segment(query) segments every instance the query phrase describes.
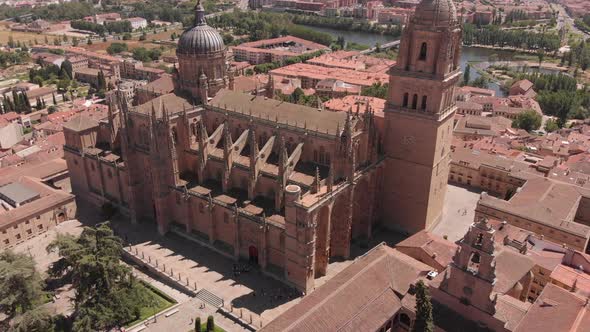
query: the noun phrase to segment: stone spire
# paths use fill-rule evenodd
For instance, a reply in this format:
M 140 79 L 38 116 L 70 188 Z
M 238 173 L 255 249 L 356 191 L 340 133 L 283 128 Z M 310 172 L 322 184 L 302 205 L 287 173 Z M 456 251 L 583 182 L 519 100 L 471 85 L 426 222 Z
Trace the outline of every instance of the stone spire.
M 195 8 L 195 16 L 194 25 L 197 26 L 201 25 L 205 25 L 207 24 L 205 18 L 205 12 L 204 8 L 201 3 L 201 0 L 198 0 L 196 5 Z

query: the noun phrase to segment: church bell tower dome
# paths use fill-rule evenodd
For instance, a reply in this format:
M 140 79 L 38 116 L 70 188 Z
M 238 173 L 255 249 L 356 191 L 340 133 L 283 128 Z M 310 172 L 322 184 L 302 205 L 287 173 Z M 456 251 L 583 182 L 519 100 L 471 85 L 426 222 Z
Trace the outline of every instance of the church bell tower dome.
M 415 24 L 439 27 L 449 26 L 457 23 L 457 12 L 453 0 L 423 0 L 416 8 L 414 16 L 414 20 Z
M 186 54 L 206 54 L 224 51 L 225 47 L 222 37 L 216 29 L 207 25 L 205 18 L 204 9 L 199 0 L 195 8 L 195 18 L 194 27 L 184 32 L 181 36 L 178 44 L 177 53 Z
M 226 57 L 227 49 L 219 32 L 214 28 L 207 25 L 205 18 L 205 12 L 200 0 L 195 7 L 195 17 L 194 26 L 181 35 L 176 52 L 178 59 L 178 73 L 176 77 L 176 86 L 181 90 L 189 93 L 195 99 L 206 104 L 208 98 L 212 97 L 221 89 L 227 86 L 228 79 L 227 70 L 228 66 Z

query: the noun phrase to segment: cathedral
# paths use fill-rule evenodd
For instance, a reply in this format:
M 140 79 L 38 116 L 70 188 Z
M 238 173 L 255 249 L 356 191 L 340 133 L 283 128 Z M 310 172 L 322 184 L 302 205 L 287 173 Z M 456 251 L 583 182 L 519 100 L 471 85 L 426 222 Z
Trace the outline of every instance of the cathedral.
M 370 107 L 358 106 L 345 112 L 333 112 L 284 102 L 260 95 L 245 94 L 233 90 L 233 75 L 228 68 L 226 47 L 220 34 L 206 23 L 203 6 L 197 3 L 194 26 L 183 33 L 177 46 L 178 68 L 174 75 L 174 93 L 157 96 L 139 105 L 134 105 L 118 90 L 110 103 L 108 118 L 98 121 L 81 116 L 65 128 L 65 156 L 70 172 L 73 191 L 77 196 L 98 206 L 110 203 L 135 223 L 154 223 L 162 235 L 168 232 L 179 233 L 234 259 L 245 259 L 303 292 L 313 291 L 315 279 L 326 274 L 330 258 L 349 258 L 352 241 L 365 241 L 373 236 L 375 225 L 410 234 L 433 227 L 441 217 L 448 174 L 455 87 L 460 75 L 459 68 L 461 29 L 453 2 L 449 0 L 423 0 L 403 34 L 398 61 L 390 70 L 389 91 L 384 115 L 376 115 Z

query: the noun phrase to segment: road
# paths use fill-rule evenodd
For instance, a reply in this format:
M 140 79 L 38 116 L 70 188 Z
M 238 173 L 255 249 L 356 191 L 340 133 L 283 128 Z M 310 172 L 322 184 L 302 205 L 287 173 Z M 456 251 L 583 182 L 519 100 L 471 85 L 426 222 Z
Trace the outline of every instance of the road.
M 559 14 L 559 16 L 557 20 L 557 27 L 559 31 L 564 25 L 569 26 L 572 32 L 576 34 L 582 35 L 584 39 L 588 39 L 590 38 L 590 34 L 588 34 L 578 29 L 574 24 L 574 19 L 570 16 L 562 5 L 558 4 L 552 4 L 553 8 L 558 10 Z

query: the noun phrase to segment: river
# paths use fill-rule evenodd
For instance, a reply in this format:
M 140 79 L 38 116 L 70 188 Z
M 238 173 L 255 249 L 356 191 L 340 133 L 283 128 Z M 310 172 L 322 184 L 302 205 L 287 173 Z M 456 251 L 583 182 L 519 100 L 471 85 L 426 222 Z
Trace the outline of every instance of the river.
M 384 44 L 396 40 L 397 38 L 390 36 L 363 32 L 345 31 L 322 27 L 305 26 L 319 32 L 327 33 L 335 37 L 343 37 L 348 42 L 352 42 L 369 46 L 373 46 L 377 43 Z M 469 62 L 488 62 L 491 55 L 494 55 L 495 60 L 504 61 L 512 61 L 518 54 L 512 51 L 504 50 L 496 50 L 484 48 L 479 48 L 463 46 L 461 60 L 461 68 L 463 71 Z M 499 84 L 494 82 L 492 82 L 487 85 L 492 90 L 496 91 L 496 95 L 505 97 L 506 93 L 502 91 Z M 480 76 L 475 69 L 471 69 L 471 80 L 478 78 Z

